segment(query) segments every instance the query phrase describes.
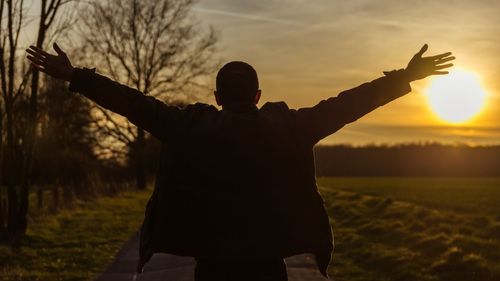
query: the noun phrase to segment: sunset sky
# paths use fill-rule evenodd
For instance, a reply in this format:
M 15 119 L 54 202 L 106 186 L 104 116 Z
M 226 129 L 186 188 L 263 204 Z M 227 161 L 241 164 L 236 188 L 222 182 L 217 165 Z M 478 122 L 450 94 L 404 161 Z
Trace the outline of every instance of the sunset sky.
M 457 59 L 455 63 L 456 67 L 477 74 L 487 94 L 487 104 L 479 115 L 465 124 L 453 125 L 441 120 L 431 111 L 424 93 L 432 78 L 412 84 L 412 93 L 366 116 L 326 139 L 322 143 L 351 143 L 355 144 L 427 141 L 437 141 L 450 143 L 463 142 L 475 145 L 500 143 L 500 16 L 500 0 L 421 1 L 357 0 L 344 1 L 332 0 L 254 0 L 250 1 L 204 0 L 195 6 L 195 14 L 202 24 L 212 24 L 221 34 L 220 55 L 224 61 L 243 60 L 253 65 L 259 73 L 264 102 L 269 101 L 285 101 L 293 108 L 313 105 L 322 99 L 337 95 L 341 91 L 382 76 L 382 71 L 403 68 L 424 43 L 430 44 L 427 56 L 452 50 Z

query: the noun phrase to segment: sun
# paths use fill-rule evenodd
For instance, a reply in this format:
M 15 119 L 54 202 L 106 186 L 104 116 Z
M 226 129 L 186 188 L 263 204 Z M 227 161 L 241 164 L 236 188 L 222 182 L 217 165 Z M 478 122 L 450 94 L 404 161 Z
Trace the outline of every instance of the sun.
M 426 91 L 427 100 L 433 112 L 442 120 L 454 124 L 460 124 L 469 121 L 479 114 L 486 104 L 486 93 L 482 86 L 478 74 L 464 70 L 454 70 L 447 75 L 435 77 Z

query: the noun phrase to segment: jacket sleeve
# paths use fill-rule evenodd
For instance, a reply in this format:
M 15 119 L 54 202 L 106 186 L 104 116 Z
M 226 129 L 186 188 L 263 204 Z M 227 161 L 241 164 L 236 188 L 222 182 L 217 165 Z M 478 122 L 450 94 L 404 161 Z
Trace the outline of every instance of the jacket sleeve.
M 182 110 L 174 106 L 168 106 L 162 102 L 150 96 L 145 95 L 139 91 L 126 86 L 112 80 L 104 76 L 95 73 L 95 69 L 83 69 L 75 68 L 71 80 L 69 87 L 70 91 L 81 93 L 101 106 L 125 117 L 131 122 L 149 132 L 157 138 L 163 141 L 167 140 L 179 127 L 182 116 Z
M 341 92 L 338 96 L 323 100 L 313 107 L 307 108 L 300 108 L 294 112 L 294 117 L 297 129 L 301 139 L 313 144 L 338 130 L 347 124 L 355 121 L 370 112 L 381 106 L 410 92 L 411 88 L 405 76 L 404 70 L 396 70 L 389 72 L 384 72 L 385 76 L 346 91 Z

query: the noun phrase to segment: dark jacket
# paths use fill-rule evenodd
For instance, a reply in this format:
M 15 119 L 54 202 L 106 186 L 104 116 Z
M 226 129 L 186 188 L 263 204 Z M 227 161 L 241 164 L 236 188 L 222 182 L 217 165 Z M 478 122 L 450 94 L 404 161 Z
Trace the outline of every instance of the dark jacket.
M 167 105 L 152 97 L 99 75 L 88 69 L 75 69 L 69 89 L 81 93 L 102 106 L 126 117 L 133 123 L 149 132 L 163 143 L 154 191 L 147 205 L 144 223 L 141 230 L 139 272 L 154 253 L 161 252 L 178 255 L 211 258 L 252 259 L 263 257 L 283 257 L 304 253 L 311 253 L 315 255 L 320 270 L 325 276 L 333 248 L 333 240 L 328 217 L 316 185 L 313 146 L 320 140 L 382 105 L 411 91 L 402 71 L 394 71 L 381 78 L 346 91 L 309 108 L 291 109 L 283 102 L 266 103 L 260 109 L 252 105 L 242 105 L 229 107 L 219 110 L 213 106 L 199 103 L 190 105 L 183 109 Z

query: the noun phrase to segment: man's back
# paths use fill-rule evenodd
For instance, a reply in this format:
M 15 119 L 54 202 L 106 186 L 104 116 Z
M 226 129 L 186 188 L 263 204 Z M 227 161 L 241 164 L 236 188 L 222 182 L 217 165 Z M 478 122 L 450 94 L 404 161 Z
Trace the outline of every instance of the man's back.
M 265 257 L 282 257 L 305 252 L 321 253 L 329 257 L 331 251 L 332 239 L 327 217 L 315 184 L 312 143 L 305 143 L 294 123 L 294 113 L 283 103 L 267 103 L 260 110 L 253 106 L 226 108 L 220 112 L 213 106 L 198 104 L 185 108 L 182 129 L 165 146 L 158 172 L 156 192 L 153 198 L 150 220 L 145 222 L 143 237 L 153 236 L 149 244 L 145 242 L 144 249 L 151 247 L 160 251 L 199 257 L 243 259 Z

